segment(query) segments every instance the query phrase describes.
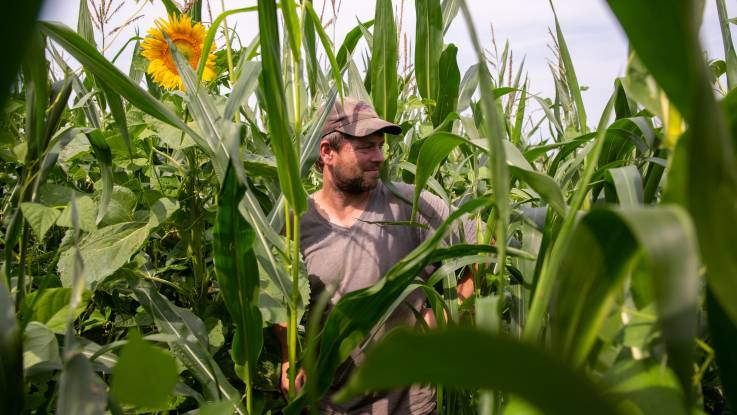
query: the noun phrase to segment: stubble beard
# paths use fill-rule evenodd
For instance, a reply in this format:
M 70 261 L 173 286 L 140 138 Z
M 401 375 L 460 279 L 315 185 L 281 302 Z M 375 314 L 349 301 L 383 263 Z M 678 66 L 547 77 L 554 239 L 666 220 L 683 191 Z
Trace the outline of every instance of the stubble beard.
M 362 177 L 362 172 L 355 176 L 351 176 L 344 174 L 338 168 L 330 167 L 332 176 L 335 187 L 342 192 L 353 195 L 359 195 L 372 190 L 378 185 L 378 180 L 367 180 Z

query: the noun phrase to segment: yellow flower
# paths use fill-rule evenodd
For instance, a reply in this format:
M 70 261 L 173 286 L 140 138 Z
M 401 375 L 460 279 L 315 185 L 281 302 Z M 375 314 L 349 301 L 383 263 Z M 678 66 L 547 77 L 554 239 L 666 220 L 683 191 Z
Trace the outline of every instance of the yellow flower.
M 196 69 L 202 52 L 204 40 L 206 33 L 202 24 L 198 23 L 192 25 L 190 18 L 185 13 L 178 17 L 171 15 L 168 21 L 161 19 L 156 20 L 156 27 L 149 30 L 148 35 L 143 41 L 141 55 L 149 61 L 148 72 L 156 83 L 167 89 L 184 89 L 183 82 L 179 75 L 165 39 L 163 33 L 167 34 L 178 50 L 189 62 L 192 67 Z M 214 43 L 208 55 L 202 79 L 207 81 L 215 79 L 215 56 L 212 52 L 214 48 Z

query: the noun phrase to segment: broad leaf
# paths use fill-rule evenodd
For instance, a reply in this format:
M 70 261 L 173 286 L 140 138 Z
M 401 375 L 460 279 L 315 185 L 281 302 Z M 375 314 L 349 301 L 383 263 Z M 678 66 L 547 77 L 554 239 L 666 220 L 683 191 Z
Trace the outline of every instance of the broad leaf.
M 21 211 L 23 212 L 23 216 L 30 225 L 39 241 L 43 240 L 46 233 L 56 222 L 60 214 L 59 210 L 36 203 L 28 202 L 21 203 Z
M 120 403 L 132 405 L 140 408 L 155 409 L 167 409 L 167 402 L 173 391 L 178 378 L 178 372 L 176 362 L 168 351 L 152 345 L 134 334 L 128 341 L 121 351 L 119 359 L 112 372 L 111 393 Z
M 61 364 L 61 360 L 59 350 L 59 345 L 55 335 L 51 330 L 43 324 L 38 322 L 30 322 L 25 329 L 23 339 L 23 364 L 25 371 L 37 365 L 44 364 Z
M 63 334 L 66 327 L 67 319 L 69 315 L 69 307 L 71 296 L 71 288 L 47 288 L 45 289 L 40 289 L 29 294 L 25 300 L 21 310 L 21 317 L 24 324 L 33 321 L 39 322 L 45 325 L 53 332 L 57 334 Z M 83 312 L 89 302 L 90 296 L 90 292 L 85 292 L 82 297 L 82 301 L 71 314 L 72 318 L 75 319 Z

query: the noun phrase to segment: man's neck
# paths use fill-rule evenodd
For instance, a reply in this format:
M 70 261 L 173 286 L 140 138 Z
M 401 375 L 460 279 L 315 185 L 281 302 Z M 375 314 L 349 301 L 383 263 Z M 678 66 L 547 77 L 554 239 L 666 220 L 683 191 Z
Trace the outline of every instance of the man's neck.
M 350 227 L 363 212 L 368 204 L 371 195 L 371 191 L 367 191 L 357 194 L 347 193 L 335 187 L 332 183 L 326 182 L 321 189 L 316 192 L 313 197 L 319 212 L 323 216 L 331 222 L 344 226 Z

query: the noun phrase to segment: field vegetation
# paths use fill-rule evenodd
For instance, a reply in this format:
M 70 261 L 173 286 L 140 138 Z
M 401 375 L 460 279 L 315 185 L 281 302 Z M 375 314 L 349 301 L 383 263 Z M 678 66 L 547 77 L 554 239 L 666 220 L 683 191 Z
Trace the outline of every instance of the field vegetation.
M 4 413 L 100 414 L 105 413 L 295 414 L 315 409 L 314 403 L 327 393 L 338 365 L 415 289 L 423 289 L 441 327 L 399 330 L 378 341 L 336 399 L 347 399 L 367 391 L 421 384 L 436 384 L 441 414 L 662 414 L 732 414 L 737 406 L 737 99 L 737 62 L 725 0 L 716 0 L 720 21 L 702 21 L 703 2 L 692 0 L 607 0 L 632 45 L 625 76 L 612 80 L 611 98 L 602 114 L 587 114 L 571 54 L 556 16 L 551 20 L 553 97 L 533 94 L 523 65 L 512 60 L 511 46 L 481 45 L 464 0 L 415 0 L 416 36 L 404 49 L 392 0 L 376 0 L 375 19 L 359 24 L 334 45 L 310 0 L 260 0 L 226 12 L 199 26 L 207 2 L 192 0 L 182 7 L 170 0 L 159 31 L 132 38 L 124 47 L 135 50 L 130 68 L 124 73 L 101 53 L 113 2 L 79 0 L 79 27 L 35 20 L 42 1 L 26 0 L 1 15 L 6 51 L 0 75 L 0 209 L 2 244 L 0 299 L 0 405 Z M 438 232 L 390 270 L 379 284 L 344 296 L 318 328 L 326 297 L 308 305 L 309 289 L 300 254 L 298 222 L 321 178 L 313 166 L 327 106 L 349 94 L 373 103 L 379 115 L 402 126 L 403 134 L 388 138 L 382 180 L 410 182 L 443 198 L 456 211 Z M 279 390 L 281 352 L 270 327 L 278 322 L 288 325 L 289 361 L 306 369 L 307 383 L 299 394 L 293 386 L 286 398 Z M 445 230 L 464 212 L 479 220 L 478 245 L 445 245 Z M 701 25 L 721 25 L 725 56 L 706 59 L 697 37 Z M 228 26 L 226 17 L 242 13 L 258 14 L 258 36 L 247 40 Z M 455 295 L 457 277 L 474 266 L 475 294 L 460 305 Z M 452 22 L 468 27 L 472 45 L 444 44 L 443 35 Z M 473 48 L 478 62 L 462 74 L 457 63 L 458 48 Z M 426 282 L 416 277 L 427 264 L 441 264 Z M 158 71 L 146 71 L 159 58 Z

